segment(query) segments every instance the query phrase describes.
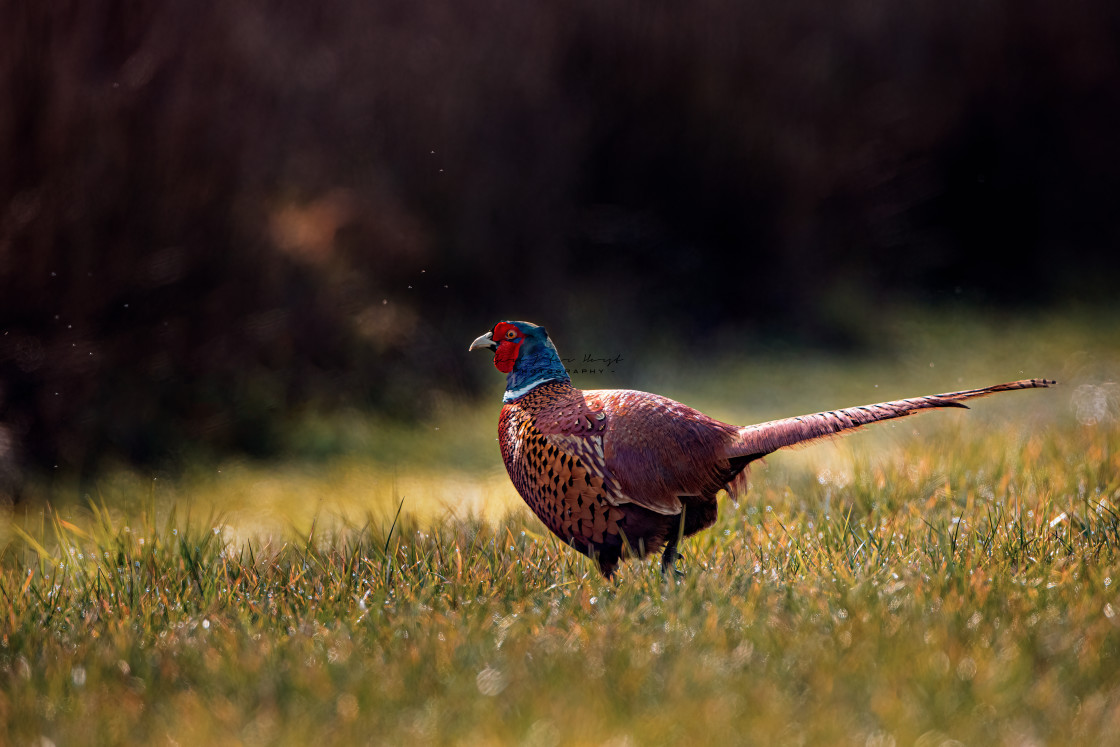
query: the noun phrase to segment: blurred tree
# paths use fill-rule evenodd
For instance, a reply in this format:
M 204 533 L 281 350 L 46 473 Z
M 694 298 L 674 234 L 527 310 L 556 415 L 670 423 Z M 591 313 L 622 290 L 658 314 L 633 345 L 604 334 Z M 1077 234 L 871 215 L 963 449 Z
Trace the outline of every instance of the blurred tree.
M 675 331 L 766 330 L 816 344 L 852 345 L 880 300 L 956 298 L 1019 304 L 1111 295 L 1119 266 L 1120 224 L 1112 217 L 1120 176 L 1120 6 L 1106 0 L 1077 0 L 1063 5 L 879 0 L 652 3 L 639 6 L 572 0 L 543 4 L 327 0 L 323 2 L 16 2 L 0 6 L 0 330 L 0 460 L 93 472 L 105 457 L 173 464 L 184 445 L 268 455 L 279 447 L 278 422 L 293 407 L 355 405 L 413 418 L 439 396 L 472 392 L 478 374 L 460 369 L 462 342 L 499 317 L 522 316 L 587 330 L 602 315 L 635 346 Z

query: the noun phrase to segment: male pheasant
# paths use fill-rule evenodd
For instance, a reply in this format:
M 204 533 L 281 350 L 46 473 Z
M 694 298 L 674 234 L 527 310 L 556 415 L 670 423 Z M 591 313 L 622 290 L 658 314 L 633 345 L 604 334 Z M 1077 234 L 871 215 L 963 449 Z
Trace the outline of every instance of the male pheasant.
M 962 401 L 998 392 L 1051 386 L 1055 381 L 1032 378 L 978 389 L 899 400 L 778 420 L 742 427 L 723 423 L 685 405 L 659 395 L 629 390 L 581 390 L 574 388 L 554 346 L 543 327 L 523 321 L 503 321 L 471 343 L 469 350 L 484 348 L 495 352 L 494 365 L 508 377 L 499 422 L 499 441 L 504 464 L 517 491 L 548 528 L 575 549 L 597 561 L 600 571 L 609 578 L 623 559 L 662 551 L 662 573 L 675 570 L 678 540 L 711 526 L 717 517 L 717 495 L 753 462 L 779 449 L 925 409 L 965 406 Z

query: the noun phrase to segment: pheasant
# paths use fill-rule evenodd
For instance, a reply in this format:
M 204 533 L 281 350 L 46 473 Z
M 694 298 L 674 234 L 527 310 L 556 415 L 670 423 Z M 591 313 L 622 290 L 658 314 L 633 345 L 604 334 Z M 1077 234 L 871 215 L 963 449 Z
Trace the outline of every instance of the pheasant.
M 1029 379 L 970 390 L 898 400 L 771 421 L 743 427 L 723 423 L 685 405 L 657 394 L 627 390 L 581 390 L 574 387 L 545 328 L 525 321 L 502 321 L 472 342 L 468 350 L 485 349 L 494 352 L 494 366 L 508 377 L 498 428 L 501 453 L 511 481 L 528 506 L 552 532 L 576 550 L 595 560 L 601 573 L 610 579 L 621 560 L 661 552 L 662 573 L 675 571 L 679 540 L 712 525 L 717 517 L 717 494 L 728 487 L 751 463 L 781 448 L 814 440 L 925 409 L 967 406 L 961 402 L 997 392 L 1046 387 L 1057 382 L 1045 379 Z

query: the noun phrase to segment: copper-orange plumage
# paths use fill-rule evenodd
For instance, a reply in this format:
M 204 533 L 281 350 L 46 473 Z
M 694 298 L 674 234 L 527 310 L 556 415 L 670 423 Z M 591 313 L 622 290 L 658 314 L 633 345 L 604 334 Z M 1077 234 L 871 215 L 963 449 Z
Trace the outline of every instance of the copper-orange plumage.
M 503 320 L 469 346 L 494 351 L 496 367 L 508 376 L 499 423 L 499 441 L 504 464 L 517 491 L 548 528 L 572 547 L 596 560 L 602 573 L 609 578 L 623 559 L 662 551 L 662 571 L 674 570 L 679 540 L 713 524 L 717 516 L 717 494 L 731 484 L 751 462 L 784 447 L 829 436 L 924 409 L 964 407 L 963 401 L 1002 391 L 1046 387 L 1056 382 L 1044 379 L 1030 379 L 976 389 L 880 403 L 772 421 L 745 427 L 726 424 L 680 403 L 658 395 L 630 390 L 579 390 L 574 387 L 545 328 L 526 322 Z

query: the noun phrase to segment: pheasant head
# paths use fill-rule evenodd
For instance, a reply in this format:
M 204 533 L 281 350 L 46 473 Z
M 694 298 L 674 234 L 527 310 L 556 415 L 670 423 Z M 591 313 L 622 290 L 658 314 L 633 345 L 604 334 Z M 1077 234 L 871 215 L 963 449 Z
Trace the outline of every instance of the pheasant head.
M 539 385 L 551 381 L 571 381 L 557 352 L 544 327 L 522 321 L 501 321 L 490 331 L 475 339 L 468 350 L 487 349 L 494 352 L 494 366 L 507 376 L 507 387 L 503 398 L 503 402 L 510 402 L 523 396 Z

